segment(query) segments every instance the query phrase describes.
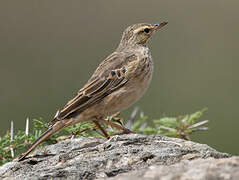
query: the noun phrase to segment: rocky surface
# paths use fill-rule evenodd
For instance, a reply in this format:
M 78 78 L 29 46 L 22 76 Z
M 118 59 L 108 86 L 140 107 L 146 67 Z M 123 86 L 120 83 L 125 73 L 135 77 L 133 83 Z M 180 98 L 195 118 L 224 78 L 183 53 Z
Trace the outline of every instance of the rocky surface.
M 102 179 L 150 179 L 173 180 L 178 179 L 182 180 L 191 179 L 201 180 L 208 179 L 239 179 L 239 157 L 231 157 L 227 154 L 218 152 L 204 144 L 200 144 L 189 141 L 185 141 L 180 139 L 166 137 L 133 134 L 129 135 L 115 136 L 108 140 L 97 138 L 83 138 L 62 141 L 54 145 L 51 145 L 35 151 L 29 158 L 21 162 L 14 161 L 7 163 L 0 167 L 0 179 L 93 179 L 97 178 Z
M 231 157 L 233 158 L 213 159 L 215 158 L 201 159 L 201 158 L 194 160 L 183 160 L 180 162 L 173 165 L 163 165 L 159 166 L 157 165 L 153 165 L 143 170 L 139 171 L 139 170 L 124 174 L 108 179 L 113 180 L 143 180 L 147 179 L 172 180 L 239 180 L 239 157 Z

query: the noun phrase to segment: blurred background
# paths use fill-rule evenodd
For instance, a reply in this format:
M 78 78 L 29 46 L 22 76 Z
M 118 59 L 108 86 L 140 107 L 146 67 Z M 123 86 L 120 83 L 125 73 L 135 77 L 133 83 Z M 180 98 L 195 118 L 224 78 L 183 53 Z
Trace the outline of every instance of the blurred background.
M 122 32 L 128 25 L 144 22 L 151 23 L 170 22 L 163 29 L 152 38 L 149 44 L 154 61 L 155 69 L 152 84 L 144 97 L 136 104 L 121 115 L 127 119 L 135 106 L 139 106 L 151 120 L 165 116 L 176 116 L 194 112 L 208 106 L 208 110 L 202 118 L 210 120 L 208 132 L 201 132 L 193 136 L 192 140 L 210 145 L 220 151 L 239 155 L 238 131 L 239 123 L 238 113 L 239 87 L 239 53 L 238 49 L 239 41 L 238 35 L 239 29 L 239 1 L 231 0 L 226 1 L 222 0 L 200 1 L 183 0 L 177 1 L 163 1 L 149 0 L 145 1 L 129 0 L 112 1 L 108 0 L 94 1 L 53 0 L 29 1 L 6 1 L 0 1 L 0 108 L 1 120 L 0 135 L 4 134 L 10 127 L 10 120 L 15 121 L 15 129 L 24 129 L 26 117 L 31 119 L 41 117 L 48 122 L 54 116 L 56 111 L 66 103 L 88 79 L 100 62 L 116 48 L 120 40 Z

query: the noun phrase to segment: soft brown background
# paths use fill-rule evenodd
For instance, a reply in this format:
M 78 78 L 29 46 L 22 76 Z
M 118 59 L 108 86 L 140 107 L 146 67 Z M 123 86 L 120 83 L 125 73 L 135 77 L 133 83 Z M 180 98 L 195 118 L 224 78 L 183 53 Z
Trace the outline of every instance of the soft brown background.
M 87 80 L 98 64 L 102 60 L 115 49 L 120 39 L 122 31 L 130 24 L 142 22 L 157 23 L 166 20 L 170 23 L 151 39 L 150 45 L 155 65 L 155 71 L 152 84 L 146 95 L 136 105 L 140 106 L 151 119 L 161 117 L 165 115 L 174 116 L 193 112 L 204 107 L 209 107 L 208 113 L 202 118 L 210 120 L 210 131 L 198 134 L 193 137 L 194 141 L 206 143 L 219 150 L 239 155 L 238 130 L 239 123 L 238 112 L 239 87 L 238 80 L 239 55 L 238 48 L 239 40 L 238 36 L 239 30 L 239 1 L 233 0 L 204 0 L 200 1 L 184 0 L 176 1 L 170 0 L 166 1 L 150 0 L 145 1 L 133 0 L 108 0 L 94 1 L 54 0 L 16 1 L 2 0 L 0 4 L 0 107 L 1 122 L 0 133 L 2 136 L 10 125 L 10 121 L 14 120 L 17 129 L 23 129 L 26 117 L 35 118 L 43 117 L 47 122 L 53 117 L 57 109 L 63 106 Z M 124 117 L 127 117 L 132 108 L 124 113 Z

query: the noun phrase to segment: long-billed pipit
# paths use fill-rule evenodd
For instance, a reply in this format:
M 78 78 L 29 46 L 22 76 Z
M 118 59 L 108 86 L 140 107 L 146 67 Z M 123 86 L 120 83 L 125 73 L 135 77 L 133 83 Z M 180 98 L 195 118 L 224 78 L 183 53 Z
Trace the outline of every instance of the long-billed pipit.
M 83 88 L 79 90 L 76 96 L 65 105 L 65 107 L 58 111 L 53 119 L 50 123 L 50 128 L 33 143 L 29 149 L 20 156 L 19 160 L 23 159 L 38 145 L 51 135 L 63 128 L 80 122 L 93 121 L 106 137 L 109 138 L 107 132 L 101 127 L 100 123 L 104 123 L 118 129 L 122 130 L 126 133 L 131 132 L 124 127 L 109 121 L 104 120 L 104 117 L 108 116 L 127 108 L 143 96 L 149 85 L 152 79 L 153 67 L 152 57 L 146 44 L 148 39 L 158 30 L 167 24 L 167 22 L 162 23 L 153 25 L 144 23 L 131 25 L 124 31 L 119 45 L 115 51 L 104 60 L 100 64 Z

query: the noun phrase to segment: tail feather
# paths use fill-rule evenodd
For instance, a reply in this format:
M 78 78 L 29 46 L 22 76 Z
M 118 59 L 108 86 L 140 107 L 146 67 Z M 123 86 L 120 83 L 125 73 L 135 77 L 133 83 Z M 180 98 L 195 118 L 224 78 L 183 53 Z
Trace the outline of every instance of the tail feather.
M 20 161 L 24 160 L 27 155 L 33 151 L 36 147 L 50 136 L 65 126 L 65 124 L 63 122 L 59 121 L 42 134 L 38 139 L 34 141 L 32 145 L 23 153 L 22 153 L 18 159 L 18 161 Z

